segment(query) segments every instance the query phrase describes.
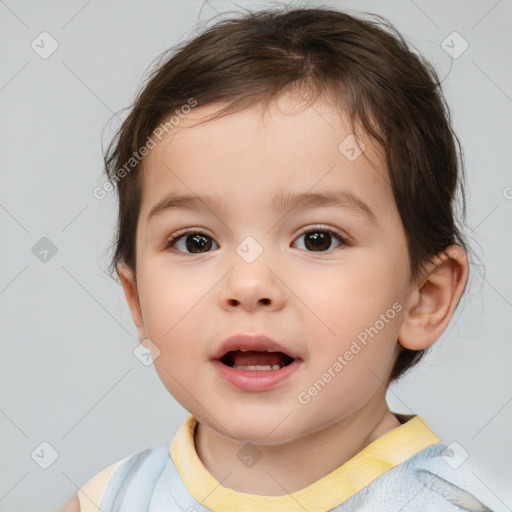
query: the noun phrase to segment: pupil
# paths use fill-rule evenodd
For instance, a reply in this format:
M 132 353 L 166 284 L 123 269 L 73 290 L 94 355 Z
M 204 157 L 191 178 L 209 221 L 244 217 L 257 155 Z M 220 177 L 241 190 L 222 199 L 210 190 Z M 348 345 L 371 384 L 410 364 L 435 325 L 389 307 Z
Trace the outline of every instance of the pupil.
M 314 248 L 327 249 L 330 245 L 329 243 L 330 235 L 326 233 L 316 232 L 312 232 L 306 235 L 305 240 L 305 245 L 308 246 L 308 242 L 310 242 Z M 327 240 L 327 245 L 326 243 Z
M 188 235 L 186 238 L 186 243 L 187 249 L 191 252 L 201 252 L 201 249 L 209 249 L 211 245 L 211 240 L 207 237 L 203 235 L 199 234 L 192 235 Z M 194 242 L 189 242 L 192 240 Z
M 305 245 L 309 248 L 324 250 L 328 249 L 330 242 L 330 236 L 328 233 L 318 232 L 310 232 L 305 235 Z M 193 253 L 197 253 L 203 250 L 209 250 L 211 247 L 211 241 L 210 237 L 200 234 L 186 236 L 186 245 L 188 250 Z

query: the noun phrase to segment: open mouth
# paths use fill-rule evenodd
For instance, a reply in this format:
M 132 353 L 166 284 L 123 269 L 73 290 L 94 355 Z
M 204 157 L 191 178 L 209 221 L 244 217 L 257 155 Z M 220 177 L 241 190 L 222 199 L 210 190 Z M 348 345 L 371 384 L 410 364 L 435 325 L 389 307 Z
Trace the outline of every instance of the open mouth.
M 240 370 L 252 370 L 267 371 L 278 370 L 292 363 L 294 358 L 282 352 L 257 351 L 249 350 L 234 350 L 226 353 L 219 361 L 229 367 Z

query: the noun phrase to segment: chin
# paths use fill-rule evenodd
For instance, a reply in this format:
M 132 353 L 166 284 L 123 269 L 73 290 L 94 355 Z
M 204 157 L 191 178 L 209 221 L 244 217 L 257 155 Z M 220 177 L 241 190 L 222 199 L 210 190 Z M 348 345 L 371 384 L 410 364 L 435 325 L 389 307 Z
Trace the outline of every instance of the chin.
M 228 431 L 223 430 L 219 433 L 229 438 L 239 442 L 263 445 L 269 445 L 282 444 L 291 441 L 301 434 L 298 432 L 289 430 L 294 424 L 283 419 L 283 415 L 279 416 L 271 413 L 263 414 L 259 414 L 255 412 L 254 414 L 245 414 L 239 417 L 234 414 L 223 420 L 219 419 Z

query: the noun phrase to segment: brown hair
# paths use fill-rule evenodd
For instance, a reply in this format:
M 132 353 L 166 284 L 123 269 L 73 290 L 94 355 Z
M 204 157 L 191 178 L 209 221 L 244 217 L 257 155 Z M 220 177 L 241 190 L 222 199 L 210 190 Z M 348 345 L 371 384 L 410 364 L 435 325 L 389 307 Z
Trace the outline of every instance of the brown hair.
M 139 162 L 120 179 L 116 171 L 132 158 L 164 120 L 194 99 L 200 107 L 220 101 L 228 104 L 213 117 L 240 111 L 258 103 L 267 107 L 271 100 L 289 89 L 300 87 L 317 95 L 330 94 L 350 117 L 353 124 L 356 120 L 384 151 L 393 193 L 407 238 L 411 279 L 418 277 L 425 263 L 455 242 L 467 250 L 466 244 L 457 226 L 454 201 L 457 184 L 460 188 L 464 213 L 463 169 L 460 144 L 451 127 L 450 116 L 436 72 L 426 60 L 410 50 L 402 37 L 388 21 L 375 14 L 372 21 L 327 8 L 281 8 L 239 14 L 220 21 L 197 36 L 162 54 L 139 92 L 127 117 L 111 142 L 104 156 L 107 176 L 119 194 L 119 212 L 114 254 L 110 266 L 111 276 L 122 261 L 136 269 L 135 243 L 137 222 L 141 204 L 142 174 Z M 397 379 L 420 360 L 427 349 L 416 351 L 402 348 L 391 373 L 389 382 Z

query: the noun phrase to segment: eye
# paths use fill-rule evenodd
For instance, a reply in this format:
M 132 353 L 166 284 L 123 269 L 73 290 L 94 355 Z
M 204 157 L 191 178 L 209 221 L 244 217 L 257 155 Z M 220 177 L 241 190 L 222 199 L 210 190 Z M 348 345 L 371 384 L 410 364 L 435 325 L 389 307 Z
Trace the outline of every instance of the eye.
M 188 228 L 180 231 L 171 236 L 166 242 L 164 248 L 167 250 L 172 248 L 183 253 L 199 254 L 209 252 L 212 248 L 213 243 L 218 249 L 218 246 L 212 238 L 202 232 L 192 228 Z M 321 226 L 313 226 L 302 232 L 297 239 L 304 237 L 304 249 L 310 252 L 326 252 L 333 242 L 333 239 L 339 242 L 336 248 L 342 245 L 349 245 L 347 238 L 337 231 L 332 229 Z
M 177 232 L 168 239 L 165 244 L 165 250 L 176 247 L 179 252 L 198 254 L 208 252 L 212 246 L 212 242 L 217 245 L 211 237 L 199 231 L 192 229 L 188 229 Z
M 336 248 L 342 245 L 348 245 L 347 239 L 339 232 L 335 230 L 321 226 L 311 226 L 307 231 L 303 231 L 297 240 L 304 236 L 304 248 L 312 252 L 326 252 L 334 239 L 338 240 L 339 244 Z

